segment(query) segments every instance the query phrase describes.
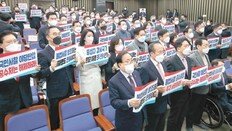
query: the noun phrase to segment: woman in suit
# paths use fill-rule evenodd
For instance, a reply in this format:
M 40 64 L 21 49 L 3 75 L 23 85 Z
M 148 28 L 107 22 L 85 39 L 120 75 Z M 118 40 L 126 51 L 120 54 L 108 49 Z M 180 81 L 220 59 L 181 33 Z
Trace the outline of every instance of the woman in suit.
M 84 65 L 86 64 L 81 64 L 78 66 L 80 73 L 79 71 L 80 89 L 80 94 L 90 94 L 92 107 L 94 109 L 93 111 L 94 115 L 97 115 L 98 113 L 99 104 L 98 97 L 98 92 L 103 89 L 102 88 L 101 74 L 100 65 L 96 64 Z M 84 46 L 87 45 L 92 45 L 94 42 L 94 33 L 92 30 L 88 29 L 85 30 L 84 29 L 81 35 L 79 50 L 78 48 L 77 50 L 77 57 L 79 57 L 80 61 L 84 61 L 80 63 L 84 63 L 86 55 L 84 51 L 85 51 Z
M 105 67 L 105 79 L 107 83 L 108 83 L 108 82 L 117 72 L 119 68 L 118 67 L 116 63 L 116 58 L 117 54 L 121 52 L 124 48 L 122 39 L 121 39 L 117 36 L 115 36 L 110 42 L 109 50 L 110 52 L 110 57 Z

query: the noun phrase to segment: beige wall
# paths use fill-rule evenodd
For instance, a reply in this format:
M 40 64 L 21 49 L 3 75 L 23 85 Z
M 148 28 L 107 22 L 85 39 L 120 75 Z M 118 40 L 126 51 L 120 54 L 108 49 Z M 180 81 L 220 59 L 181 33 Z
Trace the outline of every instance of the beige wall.
M 68 5 L 70 7 L 76 6 L 77 5 L 79 7 L 85 6 L 86 9 L 92 11 L 93 7 L 93 1 L 91 0 L 80 0 L 76 1 L 70 0 L 56 0 L 56 4 L 58 8 L 59 6 L 59 8 L 64 5 Z
M 158 14 L 160 15 L 164 13 L 168 8 L 172 10 L 176 8 L 181 13 L 187 14 L 190 20 L 196 21 L 198 17 L 199 16 L 205 14 L 206 14 L 208 19 L 209 18 L 213 19 L 213 21 L 218 22 L 225 22 L 231 25 L 232 25 L 232 9 L 231 4 L 232 6 L 232 0 L 158 0 Z

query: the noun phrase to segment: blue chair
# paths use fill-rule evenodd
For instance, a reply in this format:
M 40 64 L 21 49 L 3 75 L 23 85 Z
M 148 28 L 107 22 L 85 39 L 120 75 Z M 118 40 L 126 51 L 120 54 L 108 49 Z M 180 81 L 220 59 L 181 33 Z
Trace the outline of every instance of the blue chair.
M 36 105 L 38 106 L 33 106 L 26 109 L 19 110 L 18 112 L 6 115 L 5 120 L 5 131 L 51 131 L 51 128 L 50 123 L 48 110 L 47 106 L 43 105 Z
M 109 92 L 108 88 L 101 90 L 98 95 L 99 96 L 99 100 L 100 108 L 99 107 L 101 114 L 103 114 L 114 126 L 115 124 L 115 110 L 111 105 L 110 103 Z
M 225 62 L 224 60 L 224 66 L 226 70 L 226 74 L 229 76 L 232 76 L 232 68 L 230 63 L 231 61 L 230 60 L 226 60 Z
M 90 101 L 90 97 L 88 94 L 84 94 L 82 95 L 75 96 L 68 98 L 67 98 L 59 102 L 59 108 L 60 126 L 61 130 L 66 131 L 94 131 L 109 130 L 108 123 L 105 122 L 101 117 L 97 116 L 94 117 L 93 115 L 91 106 Z

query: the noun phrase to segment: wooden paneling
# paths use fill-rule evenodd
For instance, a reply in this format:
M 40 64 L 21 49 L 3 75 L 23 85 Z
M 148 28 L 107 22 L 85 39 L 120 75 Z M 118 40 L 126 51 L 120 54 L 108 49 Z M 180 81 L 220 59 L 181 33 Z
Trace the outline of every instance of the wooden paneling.
M 13 6 L 14 8 L 16 4 L 21 3 L 27 3 L 29 6 L 29 0 L 6 0 L 7 5 L 8 5 L 13 8 Z
M 230 0 L 158 0 L 158 14 L 160 15 L 165 14 L 165 13 L 167 9 L 171 9 L 172 10 L 176 8 L 179 12 L 181 14 L 186 14 L 189 18 L 189 20 L 196 21 L 198 17 L 204 14 L 208 15 L 207 16 L 207 18 L 213 19 L 214 22 L 220 22 L 218 23 L 225 22 L 231 25 L 232 25 L 232 7 L 231 9 L 232 1 Z
M 93 3 L 92 0 L 80 0 L 76 1 L 70 0 L 56 0 L 56 6 L 59 8 L 64 5 L 71 7 L 77 6 L 80 7 L 84 6 L 86 9 L 87 10 L 92 11 L 93 7 Z

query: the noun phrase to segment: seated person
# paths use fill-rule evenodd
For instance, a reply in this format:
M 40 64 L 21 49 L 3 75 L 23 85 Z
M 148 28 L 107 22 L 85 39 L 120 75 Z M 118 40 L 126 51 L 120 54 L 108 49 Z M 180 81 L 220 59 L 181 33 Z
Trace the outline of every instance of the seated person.
M 220 104 L 224 112 L 226 113 L 230 112 L 231 115 L 232 113 L 232 104 L 231 100 L 228 100 L 232 98 L 228 97 L 227 93 L 231 91 L 232 91 L 232 79 L 229 78 L 226 74 L 224 69 L 223 68 L 223 73 L 221 77 L 221 80 L 219 82 L 212 84 L 211 89 L 211 94 L 216 97 L 217 102 Z M 211 64 L 213 65 L 211 66 L 219 66 L 224 64 L 221 60 L 217 59 L 216 59 L 214 60 L 213 60 Z

